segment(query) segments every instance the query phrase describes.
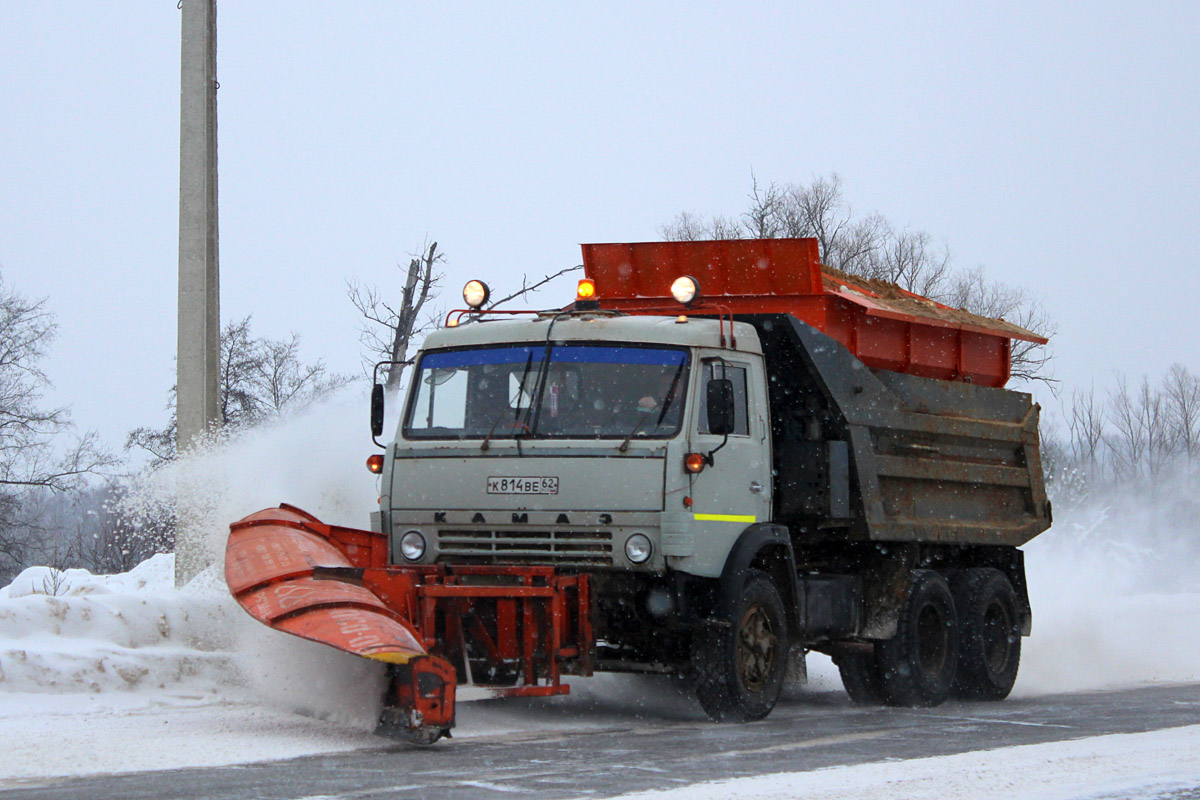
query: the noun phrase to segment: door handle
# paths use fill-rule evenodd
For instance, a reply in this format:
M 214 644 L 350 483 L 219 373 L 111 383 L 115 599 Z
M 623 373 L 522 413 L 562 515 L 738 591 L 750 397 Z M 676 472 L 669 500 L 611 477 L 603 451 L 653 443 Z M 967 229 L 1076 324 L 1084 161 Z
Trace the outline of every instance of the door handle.
M 752 481 L 749 487 L 749 490 L 754 493 L 761 493 L 763 490 L 763 484 L 757 481 Z

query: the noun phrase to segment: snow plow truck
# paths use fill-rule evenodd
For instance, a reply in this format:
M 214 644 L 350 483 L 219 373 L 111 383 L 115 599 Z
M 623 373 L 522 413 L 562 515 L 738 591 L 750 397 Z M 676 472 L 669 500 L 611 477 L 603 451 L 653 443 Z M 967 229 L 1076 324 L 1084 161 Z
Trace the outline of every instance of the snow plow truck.
M 584 275 L 573 304 L 546 312 L 487 309 L 489 290 L 480 280 L 467 283 L 464 308 L 428 337 L 414 360 L 394 438 L 383 444 L 384 396 L 378 383 L 372 396 L 371 435 L 382 450 L 367 460 L 380 482 L 380 504 L 367 531 L 327 525 L 292 505 L 259 511 L 233 524 L 225 558 L 228 587 L 245 610 L 270 627 L 385 663 L 390 676 L 379 731 L 428 744 L 451 731 L 458 685 L 485 687 L 500 695 L 549 696 L 568 692 L 564 678 L 608 671 L 670 674 L 686 682 L 714 721 L 751 721 L 770 714 L 786 681 L 802 679 L 809 650 L 831 655 L 851 698 L 858 703 L 932 707 L 950 697 L 1002 700 L 1013 686 L 1031 617 L 1021 546 L 1051 525 L 1039 453 L 1038 408 L 1026 394 L 1008 390 L 1013 341 L 1046 342 L 1019 326 L 953 309 L 890 285 L 848 275 L 821 265 L 815 238 L 583 245 Z

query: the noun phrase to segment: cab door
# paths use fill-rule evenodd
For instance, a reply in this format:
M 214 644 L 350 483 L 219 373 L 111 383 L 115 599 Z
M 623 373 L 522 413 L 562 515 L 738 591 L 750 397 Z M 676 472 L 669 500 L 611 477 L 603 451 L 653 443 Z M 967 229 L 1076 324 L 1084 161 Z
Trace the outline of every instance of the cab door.
M 762 359 L 752 357 L 739 358 L 735 355 L 701 359 L 700 379 L 696 383 L 692 420 L 691 447 L 694 453 L 711 454 L 712 462 L 691 478 L 692 513 L 695 532 L 719 547 L 718 540 L 730 546 L 745 528 L 752 524 L 770 521 L 772 487 L 770 437 Z M 733 391 L 734 425 L 728 437 L 712 433 L 708 420 L 707 391 L 709 380 L 725 378 L 731 382 Z

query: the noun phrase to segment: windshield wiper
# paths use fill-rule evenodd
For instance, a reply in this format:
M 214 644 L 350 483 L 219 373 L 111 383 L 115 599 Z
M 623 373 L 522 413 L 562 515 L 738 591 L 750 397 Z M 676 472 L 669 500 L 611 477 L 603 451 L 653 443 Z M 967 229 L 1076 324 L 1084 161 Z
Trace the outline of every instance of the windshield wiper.
M 515 427 L 519 420 L 521 411 L 520 400 L 531 368 L 533 351 L 530 349 L 521 379 L 518 385 L 516 410 L 514 415 L 513 424 Z M 502 408 L 481 444 L 480 451 L 485 451 L 489 449 L 489 442 L 496 428 L 507 410 Z
M 671 383 L 664 397 L 660 412 L 655 423 L 655 429 L 661 426 L 667 412 L 673 402 L 678 384 L 685 363 L 682 359 L 676 370 Z M 631 439 L 637 434 L 650 415 L 645 414 L 638 421 L 634 428 L 618 447 L 619 452 L 626 452 Z

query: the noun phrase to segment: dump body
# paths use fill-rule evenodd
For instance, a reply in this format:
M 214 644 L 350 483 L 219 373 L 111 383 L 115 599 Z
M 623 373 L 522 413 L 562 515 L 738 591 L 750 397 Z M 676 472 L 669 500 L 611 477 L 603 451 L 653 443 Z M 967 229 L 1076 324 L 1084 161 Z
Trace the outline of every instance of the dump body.
M 761 336 L 771 378 L 771 405 L 777 479 L 776 519 L 812 523 L 824 538 L 973 545 L 1019 546 L 1050 526 L 1050 511 L 1041 468 L 1037 407 L 1025 393 L 870 369 L 827 336 L 789 315 L 764 315 L 750 318 Z

